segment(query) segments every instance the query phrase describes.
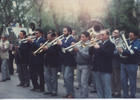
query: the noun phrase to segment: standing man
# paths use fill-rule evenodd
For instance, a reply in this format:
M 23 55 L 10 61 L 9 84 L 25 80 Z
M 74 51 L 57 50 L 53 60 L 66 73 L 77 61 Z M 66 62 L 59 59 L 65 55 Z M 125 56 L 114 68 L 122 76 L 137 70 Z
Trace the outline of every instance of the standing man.
M 33 55 L 33 52 L 37 50 L 40 46 L 42 44 L 46 41 L 45 38 L 41 37 L 43 36 L 43 31 L 40 29 L 36 29 L 35 32 L 36 39 L 35 40 L 29 39 L 28 39 L 30 50 L 29 54 L 30 56 L 30 60 L 29 65 L 30 75 L 33 86 L 33 90 L 32 88 L 31 91 L 35 91 L 44 92 L 44 55 L 42 54 Z M 38 76 L 39 78 L 39 84 L 38 81 Z
M 109 39 L 109 32 L 106 30 L 101 30 L 100 35 L 101 33 L 101 37 L 102 43 L 103 44 L 99 45 L 95 43 L 94 46 L 96 52 L 95 53 L 93 64 L 93 68 L 95 79 L 96 87 L 99 99 L 100 98 L 110 98 L 112 97 L 111 92 L 111 81 L 112 65 L 112 60 L 113 52 L 115 48 L 115 46 Z
M 80 93 L 80 97 L 83 98 L 88 98 L 88 82 L 91 68 L 90 63 L 89 55 L 88 50 L 89 52 L 89 48 L 88 43 L 85 48 L 83 44 L 85 44 L 89 42 L 89 40 L 90 36 L 88 32 L 84 31 L 86 32 L 82 32 L 81 37 L 82 42 L 78 45 L 81 45 L 77 47 L 74 47 L 74 51 L 76 51 L 76 55 L 77 71 L 77 79 L 79 87 Z
M 74 79 L 74 68 L 75 62 L 74 55 L 73 55 L 69 52 L 65 52 L 67 53 L 62 54 L 62 56 L 64 60 L 63 59 L 63 64 L 64 66 L 62 70 L 63 70 L 64 74 L 64 83 L 66 88 L 67 94 L 62 97 L 67 98 L 74 98 L 74 85 L 73 87 Z M 72 30 L 69 26 L 67 26 L 63 28 L 64 39 L 61 40 L 63 41 L 58 40 L 57 43 L 58 41 L 58 46 L 59 44 L 62 48 L 66 48 L 70 46 L 72 42 L 75 42 L 75 39 L 71 36 Z
M 113 71 L 112 74 L 111 80 L 112 92 L 112 96 L 117 97 L 121 97 L 121 83 L 120 72 L 121 64 L 119 52 L 118 53 L 117 46 L 121 45 L 119 44 L 123 42 L 120 40 L 119 30 L 114 30 L 112 34 L 113 36 L 113 41 L 112 41 L 116 47 L 113 53 L 112 64 Z
M 140 43 L 137 38 L 138 37 L 138 33 L 136 32 L 131 32 L 129 33 L 129 37 L 130 39 L 128 40 L 128 44 L 130 48 L 125 50 L 124 50 L 121 48 L 118 49 L 118 50 L 123 56 L 127 56 L 122 58 L 121 56 L 121 77 L 122 87 L 123 93 L 123 97 L 126 98 L 130 97 L 131 98 L 135 98 L 136 88 L 136 82 L 137 72 L 139 59 L 140 49 Z M 129 97 L 128 81 L 130 81 L 130 95 Z
M 20 82 L 21 83 L 16 86 L 18 86 L 29 87 L 30 83 L 29 71 L 28 67 L 29 63 L 29 49 L 27 48 L 29 48 L 27 43 L 25 43 L 21 42 L 20 45 L 21 46 L 15 46 L 15 50 L 18 51 L 19 54 L 16 55 L 19 63 L 17 64 L 18 68 L 17 66 L 18 70 L 18 75 Z M 26 37 L 26 33 L 23 29 L 22 31 L 20 31 L 19 35 L 19 39 L 24 39 Z
M 8 60 L 9 62 L 9 50 L 10 44 L 8 40 L 8 35 L 4 34 L 1 36 L 0 45 L 0 56 L 2 63 L 1 67 L 1 71 L 2 75 L 1 73 L 2 78 L 0 82 L 3 82 L 11 79 L 10 76 L 8 62 L 9 64 Z
M 59 56 L 60 46 L 56 44 L 57 45 L 54 45 L 48 48 L 47 46 L 43 47 L 44 53 L 46 54 L 45 57 L 45 67 L 44 65 L 45 71 L 45 81 L 47 88 L 47 92 L 44 93 L 44 95 L 48 95 L 55 96 L 57 95 L 58 87 L 58 80 L 57 76 L 58 68 L 59 67 L 58 64 L 58 60 Z M 50 42 L 54 40 L 56 36 L 56 34 L 54 33 L 49 33 L 47 36 L 48 41 Z

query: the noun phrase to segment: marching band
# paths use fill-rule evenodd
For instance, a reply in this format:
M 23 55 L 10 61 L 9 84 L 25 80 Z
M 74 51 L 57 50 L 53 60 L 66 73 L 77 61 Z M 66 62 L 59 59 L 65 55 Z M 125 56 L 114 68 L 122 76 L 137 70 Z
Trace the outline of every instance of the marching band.
M 59 36 L 53 31 L 48 32 L 47 37 L 43 37 L 43 32 L 40 28 L 35 30 L 35 36 L 30 37 L 26 38 L 26 31 L 20 31 L 19 36 L 20 40 L 19 41 L 20 46 L 14 46 L 13 49 L 15 52 L 15 58 L 17 66 L 18 72 L 18 77 L 20 82 L 17 86 L 29 87 L 31 83 L 30 82 L 30 78 L 33 86 L 32 91 L 44 92 L 44 95 L 48 95 L 55 96 L 58 94 L 58 79 L 57 74 L 59 68 L 63 73 L 64 85 L 66 89 L 66 93 L 63 98 L 75 98 L 74 83 L 74 70 L 76 65 L 78 88 L 79 86 L 79 93 L 81 98 L 88 98 L 89 91 L 88 88 L 88 84 L 90 73 L 93 73 L 94 83 L 96 87 L 97 93 L 99 98 L 111 98 L 115 96 L 121 96 L 121 90 L 120 86 L 122 83 L 122 90 L 123 92 L 122 97 L 126 98 L 130 97 L 135 99 L 136 87 L 136 78 L 139 60 L 140 52 L 140 42 L 138 39 L 138 33 L 133 31 L 129 33 L 129 39 L 127 40 L 124 35 L 124 31 L 119 33 L 119 30 L 114 30 L 111 36 L 109 31 L 105 29 L 101 29 L 99 33 L 87 31 L 82 32 L 80 36 L 80 40 L 78 42 L 72 35 L 72 28 L 66 25 L 63 29 L 63 34 Z M 6 80 L 10 80 L 10 76 L 8 67 L 8 63 L 9 55 L 8 51 L 10 47 L 10 44 L 6 35 L 3 35 L 0 42 L 0 56 L 2 60 L 1 70 L 2 76 L 1 82 L 5 82 Z M 130 83 L 130 95 L 128 88 L 128 80 Z M 47 90 L 44 89 L 46 84 Z

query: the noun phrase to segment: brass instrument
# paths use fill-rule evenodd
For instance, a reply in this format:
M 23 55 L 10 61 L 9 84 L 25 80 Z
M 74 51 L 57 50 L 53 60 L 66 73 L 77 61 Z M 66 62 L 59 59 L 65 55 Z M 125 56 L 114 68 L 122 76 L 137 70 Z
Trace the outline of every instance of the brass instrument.
M 119 35 L 119 38 L 116 38 L 115 40 L 114 35 L 109 36 L 111 42 L 115 44 L 116 48 L 122 48 L 124 50 L 128 49 L 131 53 L 131 49 L 130 48 L 132 47 L 128 46 L 128 44 L 124 34 L 125 32 L 126 31 L 121 31 Z M 128 56 L 123 56 L 120 52 L 120 56 L 123 58 L 126 58 Z
M 47 41 L 39 48 L 35 51 L 34 50 L 33 55 L 36 55 L 36 53 L 40 53 L 44 50 L 41 49 L 45 46 L 49 47 L 48 48 L 56 44 L 57 44 L 57 40 L 59 39 L 63 39 L 61 38 L 65 36 L 63 34 L 61 35 L 49 43 L 48 42 L 50 41 Z
M 94 46 L 94 43 L 97 43 L 98 44 L 103 42 L 99 39 L 95 39 L 93 40 L 88 41 L 90 42 L 85 43 L 85 48 L 86 46 L 90 47 Z
M 37 52 L 43 52 L 41 51 L 44 46 L 49 42 L 47 40 L 42 46 L 41 44 L 41 48 L 40 46 L 35 52 L 34 50 L 33 55 L 36 55 Z
M 87 31 L 88 32 L 90 33 L 90 37 L 92 38 L 96 37 L 94 36 L 100 32 L 100 30 L 104 29 L 104 25 L 99 21 L 97 20 L 93 20 L 89 22 L 87 28 L 88 26 Z
M 29 37 L 19 40 L 19 42 L 26 43 L 28 39 L 33 39 L 33 40 L 37 37 L 35 36 L 29 36 Z
M 65 51 L 69 51 L 69 52 L 73 50 L 73 47 L 79 45 L 82 41 L 81 39 L 79 42 L 75 43 L 75 44 L 70 46 L 66 48 L 62 48 L 63 53 L 67 52 Z

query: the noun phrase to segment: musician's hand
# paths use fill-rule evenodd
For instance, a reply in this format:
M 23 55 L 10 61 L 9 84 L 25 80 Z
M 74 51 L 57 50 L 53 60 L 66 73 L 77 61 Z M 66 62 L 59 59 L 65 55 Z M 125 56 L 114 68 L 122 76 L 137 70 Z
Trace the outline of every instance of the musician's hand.
M 123 49 L 119 47 L 117 48 L 119 53 L 123 52 Z
M 71 41 L 71 45 L 74 45 L 76 43 L 72 42 Z
M 61 40 L 57 40 L 57 44 L 61 46 L 62 45 L 62 41 Z
M 44 44 L 40 43 L 40 47 Z
M 31 39 L 26 40 L 29 42 L 33 42 L 33 40 Z
M 43 51 L 48 50 L 48 47 L 46 46 L 45 45 L 42 49 Z
M 79 51 L 79 49 L 75 47 L 73 47 L 73 50 L 77 52 Z
M 95 49 L 99 49 L 101 47 L 96 43 L 95 42 L 94 47 Z

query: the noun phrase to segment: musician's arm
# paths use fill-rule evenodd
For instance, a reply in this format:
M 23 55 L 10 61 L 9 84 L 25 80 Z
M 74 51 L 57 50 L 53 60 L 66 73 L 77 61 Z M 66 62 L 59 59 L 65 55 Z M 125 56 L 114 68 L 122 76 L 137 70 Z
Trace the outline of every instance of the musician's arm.
M 134 55 L 135 54 L 139 54 L 140 52 L 140 42 L 138 42 L 134 43 L 134 44 L 130 49 L 129 51 L 128 49 L 123 51 L 122 54 L 125 56 Z
M 63 42 L 61 46 L 61 47 L 66 48 L 70 46 L 73 41 L 75 44 L 76 40 L 74 39 L 72 39 L 69 43 L 65 43 Z
M 31 43 L 32 47 L 37 49 L 38 48 L 39 48 L 41 44 L 44 44 L 46 40 L 44 39 L 43 39 L 38 43 L 34 43 L 36 42 Z

